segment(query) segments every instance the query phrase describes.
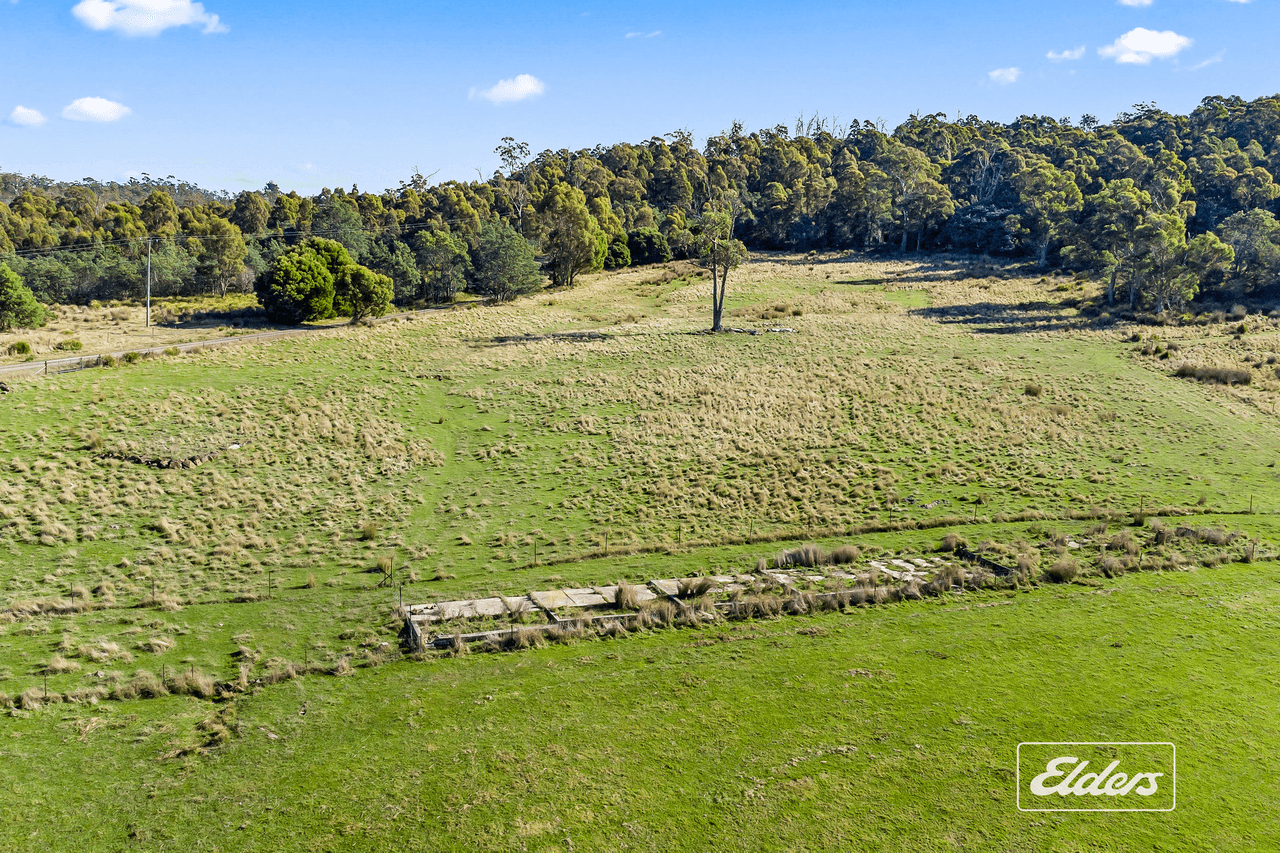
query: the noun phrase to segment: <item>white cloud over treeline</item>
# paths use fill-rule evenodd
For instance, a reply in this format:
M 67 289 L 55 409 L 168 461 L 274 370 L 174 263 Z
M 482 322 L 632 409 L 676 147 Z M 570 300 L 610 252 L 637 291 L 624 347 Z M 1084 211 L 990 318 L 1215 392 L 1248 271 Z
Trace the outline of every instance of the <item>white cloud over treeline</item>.
M 513 78 L 501 80 L 491 87 L 483 90 L 471 89 L 469 97 L 480 97 L 497 104 L 518 101 L 542 94 L 545 90 L 545 84 L 537 78 L 528 74 L 520 74 Z

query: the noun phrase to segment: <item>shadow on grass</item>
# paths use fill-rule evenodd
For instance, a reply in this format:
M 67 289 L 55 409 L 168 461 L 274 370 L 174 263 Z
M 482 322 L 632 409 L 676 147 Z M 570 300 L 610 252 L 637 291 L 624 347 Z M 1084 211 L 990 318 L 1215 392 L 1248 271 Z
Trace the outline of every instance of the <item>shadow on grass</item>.
M 1098 320 L 1074 314 L 1068 315 L 1061 305 L 1041 300 L 1012 304 L 1004 304 L 987 302 L 909 309 L 911 315 L 941 323 L 971 326 L 975 332 L 994 334 L 1013 334 L 1034 331 L 1069 331 L 1096 327 Z

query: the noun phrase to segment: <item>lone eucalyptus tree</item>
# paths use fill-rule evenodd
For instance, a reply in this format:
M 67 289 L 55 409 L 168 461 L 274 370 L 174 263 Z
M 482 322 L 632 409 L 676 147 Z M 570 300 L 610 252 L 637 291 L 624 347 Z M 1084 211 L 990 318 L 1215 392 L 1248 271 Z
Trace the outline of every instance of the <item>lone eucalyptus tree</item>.
M 732 219 L 728 213 L 719 211 L 706 213 L 702 219 L 702 233 L 699 238 L 698 249 L 703 263 L 711 272 L 712 285 L 713 317 L 711 331 L 716 332 L 722 331 L 722 322 L 729 270 L 739 266 L 747 260 L 748 254 L 744 243 L 732 237 Z

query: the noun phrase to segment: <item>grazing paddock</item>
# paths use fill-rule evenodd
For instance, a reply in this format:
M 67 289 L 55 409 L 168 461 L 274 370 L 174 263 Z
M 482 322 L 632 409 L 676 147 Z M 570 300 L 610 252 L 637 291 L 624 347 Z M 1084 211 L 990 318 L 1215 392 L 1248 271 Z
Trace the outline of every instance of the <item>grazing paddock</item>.
M 1075 302 L 1095 284 L 1041 280 L 962 260 L 766 255 L 730 276 L 728 311 L 734 328 L 794 333 L 708 335 L 710 282 L 685 263 L 585 277 L 577 288 L 492 306 L 56 376 L 14 378 L 0 403 L 0 695 L 8 736 L 0 839 L 10 847 L 113 849 L 196 850 L 216 836 L 250 848 L 378 848 L 411 843 L 449 849 L 777 849 L 1104 848 L 1116 838 L 1112 824 L 1022 820 L 1006 773 L 1019 740 L 1183 740 L 1189 757 L 1177 811 L 1125 831 L 1146 847 L 1175 835 L 1205 849 L 1268 836 L 1267 806 L 1279 793 L 1250 756 L 1276 747 L 1267 650 L 1274 645 L 1280 393 L 1271 320 L 1170 329 L 1086 316 Z M 418 604 L 439 609 L 428 635 L 499 632 L 492 655 L 406 649 L 399 636 Z M 1250 381 L 1227 384 L 1174 375 L 1181 363 L 1250 371 Z M 589 630 L 552 593 L 619 616 Z M 889 592 L 934 583 L 936 596 Z

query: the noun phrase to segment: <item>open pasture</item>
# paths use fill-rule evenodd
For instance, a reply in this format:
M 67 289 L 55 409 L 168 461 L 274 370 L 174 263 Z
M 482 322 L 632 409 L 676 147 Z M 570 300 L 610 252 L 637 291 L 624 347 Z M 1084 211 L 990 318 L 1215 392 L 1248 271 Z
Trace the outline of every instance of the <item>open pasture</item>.
M 1274 672 L 1264 651 L 1277 639 L 1272 570 L 1280 508 L 1277 331 L 1265 318 L 1176 329 L 1098 324 L 1061 303 L 1090 285 L 993 273 L 973 278 L 959 263 L 768 255 L 730 277 L 729 335 L 706 335 L 710 282 L 678 265 L 590 277 L 572 291 L 322 335 L 10 383 L 0 407 L 0 693 L 13 704 L 3 838 L 13 846 L 35 833 L 56 849 L 89 822 L 101 833 L 87 849 L 367 848 L 405 840 L 440 849 L 673 849 L 864 847 L 892 849 L 1120 849 L 1118 821 L 1066 821 L 1018 814 L 1004 772 L 1020 739 L 1136 739 L 1181 733 L 1191 751 L 1187 805 L 1138 831 L 1180 833 L 1210 847 L 1264 835 L 1268 780 L 1245 786 L 1251 751 L 1272 749 Z M 798 542 L 856 546 L 868 559 L 930 554 L 947 532 L 1037 578 L 1077 540 L 1078 583 L 960 593 L 843 613 L 709 625 L 497 656 L 404 659 L 397 605 L 716 574 L 743 575 Z M 1174 375 L 1182 361 L 1249 370 L 1250 383 L 1227 385 Z M 1089 682 L 1053 703 L 1044 685 Z

